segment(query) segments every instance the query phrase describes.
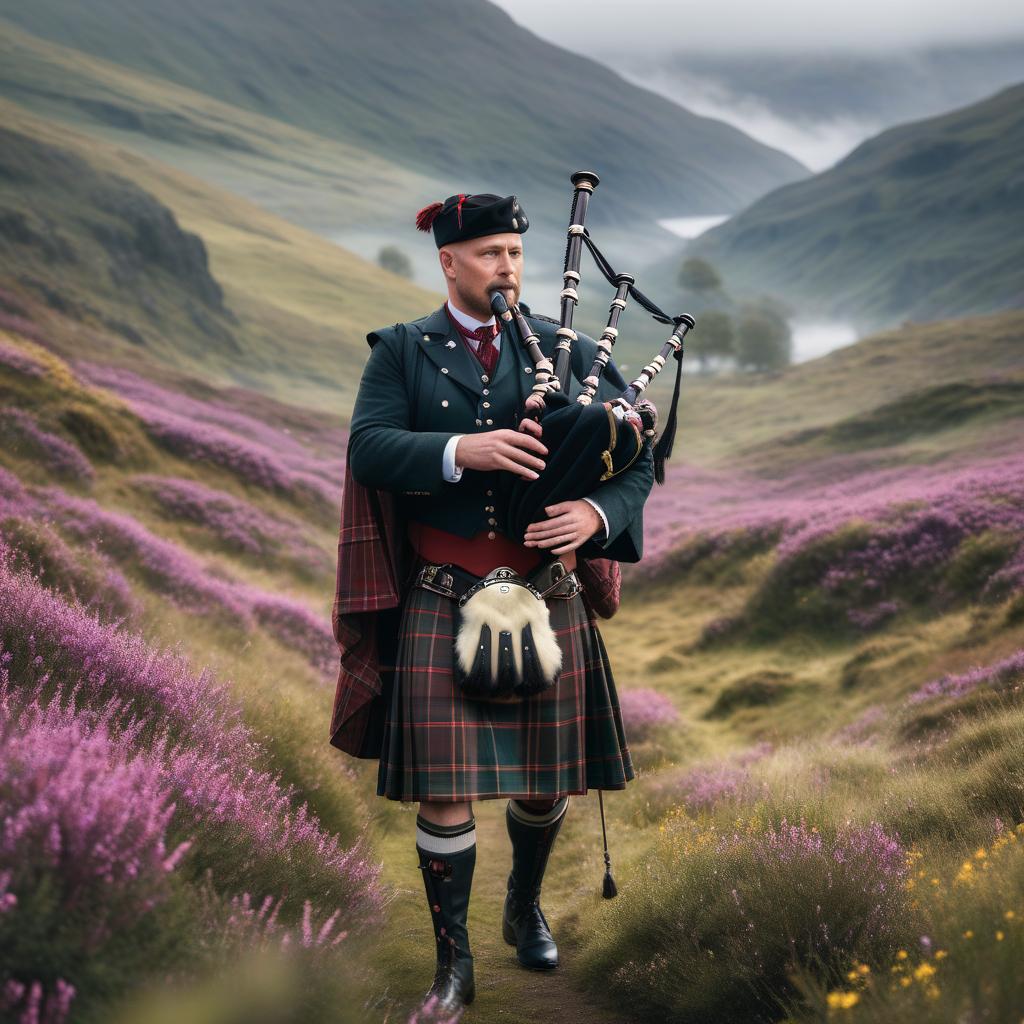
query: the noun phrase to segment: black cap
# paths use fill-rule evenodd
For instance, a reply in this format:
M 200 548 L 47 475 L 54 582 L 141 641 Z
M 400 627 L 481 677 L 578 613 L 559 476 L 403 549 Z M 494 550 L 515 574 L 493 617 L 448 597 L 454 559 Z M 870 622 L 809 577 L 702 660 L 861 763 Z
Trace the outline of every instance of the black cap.
M 437 248 L 453 242 L 462 241 L 494 234 L 510 232 L 522 234 L 528 229 L 529 221 L 516 196 L 501 197 L 491 194 L 460 194 L 448 197 L 443 203 L 433 203 L 419 211 L 416 218 L 416 226 L 425 232 L 432 229 Z

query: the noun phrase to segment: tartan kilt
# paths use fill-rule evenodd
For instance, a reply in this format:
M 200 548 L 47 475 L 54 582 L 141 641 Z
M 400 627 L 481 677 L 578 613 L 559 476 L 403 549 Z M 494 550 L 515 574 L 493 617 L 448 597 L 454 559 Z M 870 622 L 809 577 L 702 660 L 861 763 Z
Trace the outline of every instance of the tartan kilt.
M 392 693 L 379 764 L 377 794 L 393 800 L 458 802 L 492 798 L 542 798 L 585 793 L 589 788 L 622 789 L 635 775 L 623 728 L 616 690 L 604 642 L 579 593 L 571 598 L 547 598 L 552 627 L 563 653 L 562 669 L 554 687 L 515 703 L 491 702 L 462 697 L 453 676 L 456 600 L 421 587 L 410 587 L 403 603 Z

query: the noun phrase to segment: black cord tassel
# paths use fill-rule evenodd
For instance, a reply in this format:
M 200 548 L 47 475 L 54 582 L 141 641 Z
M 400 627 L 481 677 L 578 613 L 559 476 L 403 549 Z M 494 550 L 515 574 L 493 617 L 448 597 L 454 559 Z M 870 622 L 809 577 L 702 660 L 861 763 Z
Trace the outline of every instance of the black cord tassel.
M 674 354 L 677 362 L 677 372 L 670 410 L 665 427 L 653 450 L 655 481 L 659 484 L 663 484 L 665 479 L 664 470 L 664 461 L 671 456 L 676 428 L 678 398 L 680 393 L 683 350 L 681 346 Z
M 601 816 L 602 832 L 604 851 L 605 873 L 602 888 L 602 894 L 603 898 L 608 899 L 614 898 L 617 894 L 617 888 L 611 873 L 610 858 L 608 850 L 604 812 L 603 809 L 603 793 L 599 788 L 599 804 Z

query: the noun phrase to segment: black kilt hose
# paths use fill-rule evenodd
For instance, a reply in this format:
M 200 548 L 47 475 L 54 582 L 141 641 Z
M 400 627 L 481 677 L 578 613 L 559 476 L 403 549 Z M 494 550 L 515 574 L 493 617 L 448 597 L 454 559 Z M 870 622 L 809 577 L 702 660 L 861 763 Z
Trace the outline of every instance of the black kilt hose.
M 589 788 L 622 789 L 635 775 L 625 737 L 613 676 L 604 643 L 579 594 L 569 598 L 547 598 L 552 627 L 563 653 L 562 669 L 554 687 L 514 704 L 464 698 L 454 681 L 454 599 L 421 587 L 411 587 L 404 600 L 393 690 L 379 765 L 377 793 L 394 800 L 456 802 L 493 798 L 539 799 L 585 793 Z

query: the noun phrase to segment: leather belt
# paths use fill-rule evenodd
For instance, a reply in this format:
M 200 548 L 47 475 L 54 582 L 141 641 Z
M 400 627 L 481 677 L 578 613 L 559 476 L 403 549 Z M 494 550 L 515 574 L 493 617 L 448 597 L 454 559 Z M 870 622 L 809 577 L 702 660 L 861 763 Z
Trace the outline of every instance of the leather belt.
M 458 601 L 469 591 L 478 585 L 484 577 L 477 576 L 452 563 L 437 564 L 427 563 L 420 568 L 412 585 L 433 591 Z M 559 559 L 543 564 L 524 576 L 509 570 L 515 577 L 524 581 L 542 599 L 549 598 L 570 599 L 580 593 L 583 588 L 575 569 L 567 572 Z

